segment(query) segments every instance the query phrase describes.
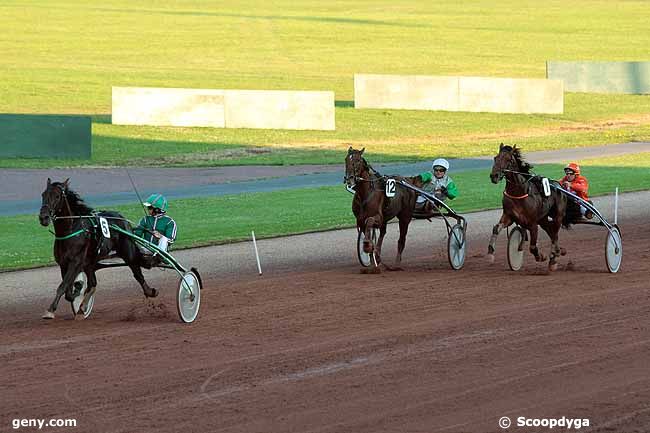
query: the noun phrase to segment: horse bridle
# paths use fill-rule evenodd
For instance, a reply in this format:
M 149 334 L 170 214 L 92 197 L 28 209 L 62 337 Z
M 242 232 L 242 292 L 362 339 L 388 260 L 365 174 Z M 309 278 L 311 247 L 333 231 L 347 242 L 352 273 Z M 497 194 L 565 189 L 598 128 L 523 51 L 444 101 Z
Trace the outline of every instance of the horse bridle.
M 348 187 L 354 189 L 357 183 L 362 182 L 370 182 L 372 187 L 376 181 L 386 178 L 383 176 L 369 164 L 367 162 L 363 157 L 360 157 L 359 161 L 353 161 L 353 173 L 344 175 L 343 181 Z M 358 173 L 360 170 L 360 165 L 363 165 L 374 178 L 365 178 L 361 177 Z M 350 186 L 348 182 L 350 180 L 354 180 L 354 184 Z
M 51 188 L 55 187 L 59 188 L 61 193 L 61 197 L 57 202 L 56 206 L 51 206 L 48 199 L 48 203 L 41 206 L 41 212 L 45 206 L 47 208 L 47 212 L 49 217 L 53 222 L 57 219 L 56 212 L 61 206 L 61 201 L 63 200 L 67 208 L 69 213 L 72 213 L 67 197 L 66 193 L 66 189 L 60 184 L 51 184 L 50 186 Z

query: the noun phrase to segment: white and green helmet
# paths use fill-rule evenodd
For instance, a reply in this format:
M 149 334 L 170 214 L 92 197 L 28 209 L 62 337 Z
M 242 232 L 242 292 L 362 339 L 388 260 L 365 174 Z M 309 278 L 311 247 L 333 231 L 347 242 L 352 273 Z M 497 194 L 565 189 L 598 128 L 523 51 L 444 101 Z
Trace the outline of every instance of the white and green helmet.
M 168 203 L 166 198 L 161 194 L 151 194 L 143 204 L 147 207 L 151 207 L 159 209 L 164 212 L 166 212 L 168 208 Z

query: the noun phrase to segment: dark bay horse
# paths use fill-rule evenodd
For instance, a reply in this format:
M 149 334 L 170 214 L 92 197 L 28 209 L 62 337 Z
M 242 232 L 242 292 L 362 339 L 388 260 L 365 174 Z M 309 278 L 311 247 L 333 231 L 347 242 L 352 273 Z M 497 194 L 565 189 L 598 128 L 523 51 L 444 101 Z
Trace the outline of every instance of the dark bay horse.
M 62 279 L 52 303 L 43 318 L 52 319 L 61 297 L 65 293 L 65 299 L 72 302 L 82 288 L 74 283 L 77 276 L 82 271 L 86 273 L 88 280 L 88 293 L 93 293 L 97 284 L 96 265 L 99 260 L 107 258 L 112 251 L 122 258 L 130 268 L 135 278 L 140 284 L 146 297 L 156 297 L 159 291 L 147 285 L 141 270 L 142 255 L 131 239 L 115 230 L 110 230 L 110 239 L 104 237 L 98 227 L 97 217 L 105 217 L 109 223 L 114 224 L 127 231 L 132 231 L 129 223 L 120 213 L 109 211 L 95 212 L 83 202 L 79 195 L 69 188 L 69 178 L 63 182 L 52 182 L 48 177 L 46 189 L 42 194 L 42 204 L 39 215 L 40 225 L 47 226 L 53 222 L 55 236 L 54 249 L 54 257 L 60 268 Z M 81 313 L 76 316 L 84 317 Z
M 422 181 L 420 177 L 382 176 L 367 163 L 363 156 L 365 149 L 357 150 L 349 147 L 345 162 L 346 171 L 344 181 L 348 187 L 354 189 L 355 193 L 352 204 L 352 210 L 356 218 L 358 230 L 364 232 L 365 238 L 363 247 L 365 253 L 374 253 L 378 264 L 381 263 L 381 250 L 388 223 L 393 218 L 398 217 L 400 234 L 398 242 L 398 249 L 395 268 L 385 265 L 388 270 L 400 270 L 401 256 L 404 249 L 409 225 L 412 218 L 417 196 L 416 192 L 397 185 L 394 197 L 387 197 L 385 191 L 387 177 L 397 181 L 404 179 L 415 186 L 422 187 Z M 373 242 L 371 233 L 374 227 L 381 231 L 376 246 Z M 381 272 L 372 260 L 370 272 Z
M 546 261 L 545 256 L 539 252 L 537 245 L 539 226 L 550 236 L 552 243 L 549 264 L 549 270 L 556 270 L 558 256 L 566 254 L 565 250 L 559 246 L 558 238 L 561 226 L 569 227 L 571 221 L 566 218 L 567 200 L 566 196 L 560 192 L 552 188 L 550 197 L 546 197 L 544 193 L 541 178 L 531 173 L 532 166 L 523 159 L 519 148 L 501 144 L 498 153 L 494 159 L 494 163 L 490 176 L 492 183 L 497 184 L 505 177 L 506 183 L 502 201 L 503 213 L 498 223 L 494 226 L 488 249 L 488 256 L 490 261 L 494 261 L 495 244 L 500 231 L 514 223 L 518 224 L 530 232 L 530 251 L 538 262 Z

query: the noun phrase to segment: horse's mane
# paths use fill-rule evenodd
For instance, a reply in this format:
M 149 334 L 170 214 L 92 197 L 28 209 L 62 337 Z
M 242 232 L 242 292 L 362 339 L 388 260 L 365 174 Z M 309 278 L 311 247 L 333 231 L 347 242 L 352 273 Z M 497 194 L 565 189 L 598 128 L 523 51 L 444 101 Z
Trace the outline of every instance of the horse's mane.
M 503 146 L 503 151 L 508 151 L 512 153 L 519 166 L 522 173 L 530 174 L 530 170 L 534 167 L 526 161 L 521 154 L 520 149 L 515 146 L 514 148 L 508 145 Z
M 78 193 L 70 189 L 65 189 L 65 184 L 56 182 L 55 184 L 62 188 L 64 191 L 73 214 L 83 216 L 92 215 L 93 209 L 85 203 Z

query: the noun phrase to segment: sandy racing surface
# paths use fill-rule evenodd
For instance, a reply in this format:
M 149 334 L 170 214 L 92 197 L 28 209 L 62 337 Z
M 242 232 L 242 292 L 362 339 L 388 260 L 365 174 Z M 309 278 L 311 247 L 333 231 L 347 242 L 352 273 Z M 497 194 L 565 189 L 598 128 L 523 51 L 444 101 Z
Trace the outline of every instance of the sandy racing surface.
M 498 432 L 500 417 L 590 419 L 590 427 L 578 431 L 643 432 L 650 431 L 650 292 L 649 287 L 650 233 L 648 229 L 647 192 L 623 195 L 620 225 L 624 241 L 623 265 L 619 274 L 607 274 L 604 262 L 605 229 L 581 226 L 561 233 L 560 241 L 570 252 L 553 275 L 527 255 L 525 268 L 517 274 L 507 270 L 504 235 L 497 243 L 497 262 L 490 266 L 484 257 L 491 226 L 498 216 L 494 211 L 469 215 L 470 249 L 464 270 L 450 271 L 442 241 L 443 223 L 416 222 L 406 244 L 405 271 L 363 276 L 354 260 L 353 231 L 341 231 L 262 241 L 260 247 L 267 271 L 261 278 L 255 274 L 248 243 L 177 254 L 183 260 L 199 264 L 205 281 L 199 320 L 190 326 L 177 322 L 172 273 L 146 273 L 164 294 L 153 302 L 145 301 L 133 280 L 115 270 L 99 271 L 100 290 L 92 317 L 85 321 L 72 321 L 68 304 L 63 301 L 53 322 L 38 319 L 53 294 L 56 268 L 0 275 L 0 292 L 6 301 L 0 308 L 0 383 L 0 431 L 10 431 L 12 418 L 75 418 L 76 429 L 51 429 L 46 431 L 103 432 Z M 397 235 L 394 225 L 387 239 L 390 263 Z M 512 426 L 510 432 L 550 431 Z M 609 199 L 596 199 L 596 205 L 608 209 Z M 548 253 L 548 238 L 543 234 L 541 247 Z M 231 249 L 233 260 L 223 258 Z

